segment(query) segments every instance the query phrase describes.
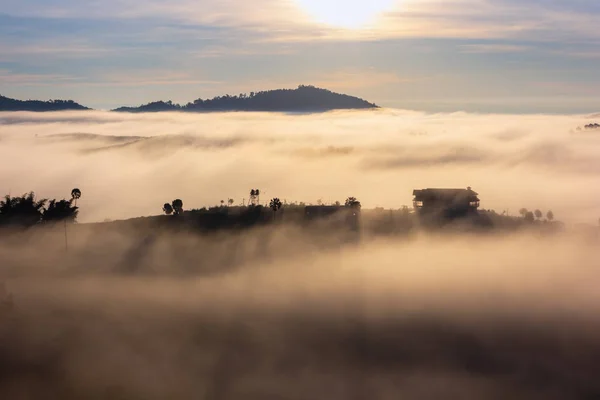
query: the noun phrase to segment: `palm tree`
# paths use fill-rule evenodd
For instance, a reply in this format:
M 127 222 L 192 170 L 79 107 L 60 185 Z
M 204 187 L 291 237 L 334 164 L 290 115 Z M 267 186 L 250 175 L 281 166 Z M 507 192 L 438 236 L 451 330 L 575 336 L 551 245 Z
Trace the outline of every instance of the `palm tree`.
M 542 218 L 543 214 L 542 214 L 541 210 L 537 209 L 534 212 L 534 214 L 536 218 L 537 220 L 538 218 L 538 220 Z
M 183 211 L 183 203 L 181 199 L 177 199 L 172 202 L 172 207 L 175 215 L 180 215 Z
M 550 210 L 549 210 L 546 215 L 547 220 L 551 222 L 554 220 L 554 215 L 552 211 Z
M 225 201 L 224 200 L 220 200 L 221 207 L 224 207 Z
M 71 197 L 72 201 L 74 200 L 76 206 L 77 201 L 81 196 L 82 193 L 81 193 L 80 189 L 76 188 L 74 188 L 71 193 Z
M 270 202 L 269 206 L 273 211 L 273 217 L 275 220 L 275 216 L 278 210 L 281 209 L 282 205 L 282 203 L 279 198 L 273 198 Z
M 234 199 L 229 198 L 228 201 L 228 206 L 231 207 L 234 203 Z
M 169 203 L 165 203 L 163 207 L 163 213 L 164 211 L 166 215 L 172 215 L 174 211 L 173 207 Z

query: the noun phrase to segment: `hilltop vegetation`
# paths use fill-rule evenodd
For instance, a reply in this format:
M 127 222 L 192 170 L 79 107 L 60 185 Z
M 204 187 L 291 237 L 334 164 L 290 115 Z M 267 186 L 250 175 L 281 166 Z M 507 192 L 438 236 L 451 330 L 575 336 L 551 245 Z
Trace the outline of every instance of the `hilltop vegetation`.
M 204 112 L 211 111 L 322 111 L 341 109 L 362 109 L 377 108 L 377 106 L 362 99 L 311 86 L 300 86 L 296 89 L 283 89 L 255 92 L 248 94 L 218 96 L 211 99 L 204 100 L 200 98 L 185 105 L 176 104 L 171 101 L 157 101 L 137 107 L 123 107 L 113 110 L 121 112 L 149 112 L 172 111 Z
M 136 107 L 120 107 L 111 111 L 139 113 L 174 111 L 197 112 L 226 111 L 298 112 L 318 112 L 342 109 L 365 109 L 378 108 L 378 106 L 360 98 L 334 92 L 312 86 L 301 86 L 295 89 L 283 89 L 220 96 L 204 100 L 200 98 L 185 105 L 176 104 L 171 101 L 156 101 Z M 71 100 L 53 100 L 47 101 L 31 100 L 23 101 L 0 96 L 0 111 L 51 111 L 74 110 L 92 110 Z
M 24 101 L 10 98 L 0 95 L 0 111 L 33 111 L 37 112 L 50 111 L 79 110 L 89 110 L 91 109 L 77 103 L 72 100 L 51 100 L 47 101 L 33 100 L 28 100 Z

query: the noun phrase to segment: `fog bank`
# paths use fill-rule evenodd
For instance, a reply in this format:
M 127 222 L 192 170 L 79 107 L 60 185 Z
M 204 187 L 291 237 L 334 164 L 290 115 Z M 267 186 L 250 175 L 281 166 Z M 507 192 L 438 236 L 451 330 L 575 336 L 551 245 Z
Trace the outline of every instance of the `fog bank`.
M 74 186 L 82 189 L 80 222 L 159 214 L 164 202 L 182 198 L 186 209 L 214 205 L 230 197 L 241 204 L 250 188 L 262 188 L 264 201 L 271 197 L 310 203 L 336 201 L 354 195 L 367 207 L 381 206 L 395 208 L 411 204 L 413 189 L 428 187 L 472 187 L 481 194 L 482 207 L 516 215 L 521 207 L 553 211 L 557 218 L 566 221 L 595 223 L 600 215 L 600 164 L 596 161 L 600 147 L 600 134 L 596 131 L 576 131 L 576 127 L 596 121 L 585 116 L 450 114 L 428 114 L 396 110 L 379 110 L 300 115 L 251 113 L 162 114 L 120 114 L 104 112 L 0 113 L 0 157 L 4 162 L 0 174 L 0 192 L 17 194 L 34 189 L 42 197 L 65 197 Z

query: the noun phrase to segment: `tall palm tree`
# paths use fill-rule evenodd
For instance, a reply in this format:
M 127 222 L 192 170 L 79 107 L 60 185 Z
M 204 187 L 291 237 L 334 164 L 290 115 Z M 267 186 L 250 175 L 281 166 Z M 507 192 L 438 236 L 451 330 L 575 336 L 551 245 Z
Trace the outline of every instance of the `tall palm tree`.
M 75 205 L 77 204 L 77 200 L 80 198 L 82 193 L 81 193 L 80 189 L 76 188 L 74 188 L 71 193 L 71 202 L 72 200 L 75 204 Z
M 282 203 L 280 199 L 278 198 L 274 198 L 270 201 L 269 206 L 273 211 L 273 216 L 275 219 L 275 216 L 278 210 L 280 210 L 282 206 Z

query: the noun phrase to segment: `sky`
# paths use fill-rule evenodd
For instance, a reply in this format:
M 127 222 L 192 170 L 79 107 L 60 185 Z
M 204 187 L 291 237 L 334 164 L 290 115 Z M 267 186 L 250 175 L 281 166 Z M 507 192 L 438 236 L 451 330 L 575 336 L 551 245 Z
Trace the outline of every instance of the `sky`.
M 596 24 L 600 16 L 600 3 L 595 0 L 344 0 L 169 0 L 0 0 L 0 95 L 22 99 L 72 99 L 91 107 L 104 109 L 164 99 L 184 103 L 201 98 L 310 84 L 361 97 L 385 107 L 431 111 L 458 111 L 512 113 L 590 113 L 600 110 L 600 30 Z

